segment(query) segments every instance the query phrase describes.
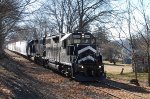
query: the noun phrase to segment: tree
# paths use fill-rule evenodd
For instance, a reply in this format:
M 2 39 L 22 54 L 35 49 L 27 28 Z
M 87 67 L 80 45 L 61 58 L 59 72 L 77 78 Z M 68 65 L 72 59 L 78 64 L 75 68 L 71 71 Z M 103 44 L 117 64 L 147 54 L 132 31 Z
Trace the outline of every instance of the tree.
M 149 21 L 150 23 L 149 19 L 149 15 L 146 13 L 148 12 L 150 7 L 149 3 L 148 3 L 143 0 L 139 0 L 138 4 L 139 2 L 139 7 L 136 6 L 135 8 L 138 12 L 138 14 L 139 12 L 141 16 L 140 16 L 142 19 L 142 21 L 140 21 L 135 17 L 137 16 L 133 15 L 134 20 L 136 23 L 135 25 L 138 30 L 138 34 L 139 33 L 138 35 L 140 35 L 141 40 L 142 39 L 144 46 L 145 44 L 145 49 L 147 58 L 148 66 L 148 73 L 149 71 L 148 76 L 148 83 L 150 87 L 150 26 Z M 140 28 L 142 25 L 143 29 Z
M 144 47 L 147 54 L 147 58 L 149 71 L 148 77 L 149 87 L 150 85 L 150 36 L 149 38 L 150 34 L 149 21 L 149 14 L 148 14 L 150 6 L 148 1 L 140 0 L 137 1 L 136 4 L 135 4 L 129 0 L 125 0 L 125 1 L 127 5 L 127 9 L 124 14 L 122 13 L 119 17 L 119 15 L 116 17 L 114 18 L 118 19 L 117 22 L 116 22 L 114 27 L 117 27 L 117 25 L 119 29 L 118 30 L 120 31 L 116 31 L 119 33 L 119 37 L 124 34 L 129 41 L 130 41 L 131 49 L 132 49 L 131 52 L 133 56 L 134 56 L 134 55 L 138 49 L 137 48 L 139 47 L 135 46 L 134 37 L 138 32 L 138 34 L 140 37 L 140 41 L 144 41 L 141 43 L 144 45 L 139 45 L 143 47 Z M 137 61 L 134 61 L 135 69 L 136 67 L 136 65 Z M 135 70 L 135 75 L 137 80 L 137 74 Z M 131 58 L 134 60 L 134 57 Z M 122 41 L 121 38 L 120 40 Z M 123 43 L 122 44 L 123 46 Z
M 118 39 L 119 37 L 118 43 L 123 47 L 123 51 L 124 49 L 127 53 L 123 55 L 128 55 L 128 57 L 131 57 L 132 61 L 132 65 L 135 66 L 135 77 L 136 81 L 138 81 L 137 78 L 137 74 L 136 67 L 134 59 L 135 58 L 131 55 L 134 55 L 136 48 L 135 50 L 134 36 L 135 34 L 134 33 L 136 32 L 133 27 L 134 27 L 132 14 L 134 10 L 133 8 L 134 8 L 132 4 L 131 6 L 131 1 L 129 0 L 125 0 L 121 1 L 127 6 L 126 9 L 125 9 L 121 7 L 118 10 L 119 13 L 115 14 L 112 16 L 113 18 L 112 24 L 114 24 L 110 27 L 113 27 L 113 31 L 117 32 L 118 34 Z M 129 41 L 129 46 L 125 46 L 124 41 L 123 39 L 126 38 L 126 41 Z M 112 32 L 112 38 L 115 39 L 116 37 L 115 38 Z M 117 35 L 116 32 L 115 34 Z
M 109 42 L 108 37 L 108 32 L 107 32 L 105 27 L 102 27 L 97 25 L 96 27 L 98 28 L 94 30 L 93 33 L 96 38 L 97 41 L 96 41 L 99 47 L 101 47 L 102 44 L 105 44 Z
M 56 28 L 58 28 L 58 32 L 62 33 L 63 32 L 73 32 L 77 30 L 86 30 L 88 26 L 90 26 L 91 23 L 98 20 L 100 17 L 105 16 L 106 16 L 112 12 L 114 10 L 110 10 L 109 3 L 108 5 L 107 0 L 95 0 L 91 1 L 83 0 L 52 0 L 51 2 L 47 2 L 46 6 L 45 4 L 43 10 L 46 12 L 44 12 L 49 18 L 49 22 L 52 24 L 56 25 Z
M 113 12 L 113 10 L 111 10 L 107 9 L 107 5 L 108 6 L 106 2 L 108 1 L 104 0 L 95 0 L 90 2 L 86 0 L 77 0 L 77 4 L 78 20 L 78 29 L 80 30 L 84 30 L 84 27 L 89 24 L 98 19 L 102 16 L 106 16 L 105 17 L 109 14 Z M 106 7 L 105 10 L 100 10 L 102 9 L 104 8 L 102 7 Z
M 57 31 L 57 33 L 63 33 L 64 29 L 64 11 L 65 13 L 64 7 L 65 5 L 64 4 L 65 0 L 64 1 L 62 0 L 53 0 L 51 1 L 47 1 L 47 3 L 45 3 L 43 8 L 40 10 L 45 11 L 43 13 L 45 16 L 47 20 L 48 22 L 49 20 L 49 24 L 53 24 L 51 25 L 55 26 L 55 31 Z
M 1 0 L 0 5 L 0 56 L 3 57 L 2 53 L 3 54 L 4 53 L 3 49 L 3 45 L 5 40 L 5 38 L 9 32 L 17 22 L 20 18 L 22 13 L 25 9 L 26 6 L 31 3 L 30 0 L 23 1 L 23 3 L 20 2 L 20 0 Z
M 120 46 L 117 42 L 113 41 L 115 42 L 111 42 L 103 44 L 102 45 L 103 50 L 102 53 L 105 58 L 111 62 L 114 62 L 112 63 L 116 64 L 116 61 L 121 53 L 121 47 Z
M 0 2 L 0 55 L 4 53 L 2 48 L 4 47 L 2 47 L 4 43 L 4 39 L 6 35 L 6 34 L 11 27 L 13 25 L 15 21 L 19 19 L 18 14 L 19 16 L 19 11 L 18 7 L 19 5 L 17 1 L 15 0 L 3 0 L 3 2 Z

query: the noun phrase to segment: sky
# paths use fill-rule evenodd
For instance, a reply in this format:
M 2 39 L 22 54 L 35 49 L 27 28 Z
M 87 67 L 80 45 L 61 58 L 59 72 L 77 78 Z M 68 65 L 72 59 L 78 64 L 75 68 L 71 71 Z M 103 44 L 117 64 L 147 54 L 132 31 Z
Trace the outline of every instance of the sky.
M 140 5 L 139 0 L 130 0 L 130 4 L 131 4 L 130 8 L 132 11 L 130 14 L 131 22 L 130 29 L 131 27 L 131 32 L 132 34 L 136 34 L 139 30 L 143 28 L 144 18 L 143 20 L 143 15 L 141 11 L 142 11 L 141 8 L 141 3 Z M 124 39 L 128 37 L 129 37 L 129 32 L 128 23 L 129 15 L 127 14 L 123 14 L 118 16 L 123 17 L 127 19 L 123 19 L 119 18 L 121 20 L 116 19 L 118 18 L 114 16 L 114 20 L 113 18 L 114 23 L 107 24 L 107 27 L 111 27 L 113 26 L 117 27 L 115 29 L 113 28 L 110 29 L 111 35 L 114 39 L 119 39 L 119 33 L 122 35 L 120 35 L 122 39 Z M 129 0 L 118 0 L 120 1 L 116 1 L 112 2 L 112 7 L 113 7 L 118 10 L 122 10 L 127 11 L 128 6 L 127 3 L 128 5 L 127 1 Z M 146 14 L 146 16 L 150 16 L 150 1 L 148 0 L 143 0 L 144 3 L 143 3 Z M 118 27 L 118 29 L 116 24 L 117 22 L 118 26 L 121 25 L 121 27 Z M 120 6 L 115 6 L 118 5 Z
M 29 5 L 28 5 L 26 9 L 28 13 L 29 11 L 31 13 L 37 10 L 41 7 L 44 0 L 32 0 L 30 1 L 34 3 L 32 3 Z
M 104 25 L 108 28 L 109 28 L 110 35 L 111 39 L 121 39 L 118 37 L 122 37 L 120 38 L 124 39 L 128 37 L 129 37 L 128 24 L 129 15 L 127 13 L 125 14 L 120 14 L 119 16 L 113 15 L 111 19 L 109 20 L 114 21 L 106 24 Z M 143 27 L 142 23 L 144 22 L 143 15 L 142 15 L 140 7 L 141 7 L 141 3 L 140 5 L 139 2 L 141 0 L 130 0 L 131 5 L 130 7 L 132 11 L 130 15 L 131 19 L 131 33 L 135 34 L 140 30 L 138 29 L 142 29 Z M 112 0 L 111 3 L 112 8 L 115 10 L 123 11 L 127 11 L 128 5 L 126 4 L 128 4 L 127 0 L 114 0 L 114 1 Z M 31 13 L 34 12 L 34 11 L 39 9 L 42 5 L 43 0 L 37 0 L 35 1 L 37 2 L 33 3 L 27 7 L 27 11 Z M 147 16 L 150 16 L 149 14 L 150 14 L 149 12 L 150 8 L 150 1 L 148 0 L 143 0 L 145 9 L 146 9 L 145 11 Z M 111 28 L 114 27 L 116 28 Z M 31 0 L 33 1 L 35 0 Z M 120 36 L 119 34 L 120 32 Z M 31 19 L 31 16 L 30 17 Z M 121 18 L 122 17 L 124 18 Z

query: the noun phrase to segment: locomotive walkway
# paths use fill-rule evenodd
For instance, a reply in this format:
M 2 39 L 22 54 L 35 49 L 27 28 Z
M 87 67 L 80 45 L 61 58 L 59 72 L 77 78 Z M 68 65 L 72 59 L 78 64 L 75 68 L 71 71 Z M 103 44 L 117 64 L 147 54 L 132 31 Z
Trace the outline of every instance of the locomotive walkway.
M 114 94 L 115 92 L 115 96 L 124 96 L 121 98 L 126 99 L 135 99 L 128 97 L 130 93 L 124 92 L 120 92 L 121 90 L 98 83 L 81 83 L 74 81 L 70 81 L 69 78 L 63 77 L 63 76 L 53 72 L 50 70 L 44 68 L 24 58 L 7 50 L 6 51 L 9 56 L 3 59 L 0 59 L 0 99 L 7 99 L 5 98 L 13 99 L 11 98 L 18 99 L 115 99 L 117 98 L 113 96 L 108 93 Z M 141 91 L 139 91 L 139 93 L 146 94 L 150 94 L 150 92 L 144 89 Z M 128 87 L 133 88 L 133 85 Z M 119 81 L 115 83 L 119 84 Z M 138 92 L 134 91 L 132 91 L 136 93 Z M 138 99 L 142 99 L 140 98 L 135 98 Z M 127 86 L 126 84 L 123 85 Z M 127 89 L 127 90 L 131 91 L 128 89 Z M 131 96 L 132 98 L 132 93 Z M 149 98 L 144 98 L 147 99 Z

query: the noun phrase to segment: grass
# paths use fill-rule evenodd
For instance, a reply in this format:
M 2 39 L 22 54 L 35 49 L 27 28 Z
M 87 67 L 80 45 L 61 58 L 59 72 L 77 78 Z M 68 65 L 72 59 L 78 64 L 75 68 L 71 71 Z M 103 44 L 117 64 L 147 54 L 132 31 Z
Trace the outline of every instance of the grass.
M 135 73 L 134 72 L 124 73 L 121 75 L 122 74 L 108 73 L 106 71 L 106 75 L 108 78 L 117 79 L 125 80 L 130 81 L 131 79 L 135 79 Z M 142 82 L 144 81 L 145 83 L 148 79 L 148 73 L 137 73 L 137 79 Z M 108 62 L 110 61 L 104 61 L 104 65 L 117 66 L 133 66 L 130 64 L 122 64 L 122 62 L 116 62 L 116 65 L 113 65 L 115 64 Z
M 131 64 L 124 64 L 120 61 L 116 62 L 116 65 L 113 64 L 115 63 L 111 63 L 108 61 L 103 61 L 104 65 L 110 65 L 114 66 L 112 65 L 117 66 L 131 66 Z
M 122 74 L 118 74 L 106 73 L 107 77 L 115 79 L 119 79 L 128 80 L 128 81 L 132 79 L 135 79 L 135 73 L 133 72 L 129 73 L 125 73 L 121 75 Z M 147 81 L 148 77 L 148 73 L 138 73 L 137 76 L 138 80 L 141 81 Z

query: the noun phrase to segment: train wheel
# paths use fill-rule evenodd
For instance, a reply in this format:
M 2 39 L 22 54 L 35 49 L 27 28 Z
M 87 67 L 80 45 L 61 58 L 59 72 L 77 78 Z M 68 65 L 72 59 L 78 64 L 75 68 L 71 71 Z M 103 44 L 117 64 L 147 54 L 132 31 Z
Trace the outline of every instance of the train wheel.
M 45 61 L 46 60 L 42 59 L 42 65 L 45 69 L 46 68 Z
M 61 74 L 63 69 L 62 66 L 62 65 L 59 65 L 58 70 Z
M 34 60 L 34 62 L 37 63 L 37 59 L 35 55 Z

